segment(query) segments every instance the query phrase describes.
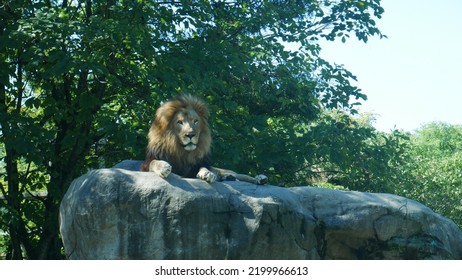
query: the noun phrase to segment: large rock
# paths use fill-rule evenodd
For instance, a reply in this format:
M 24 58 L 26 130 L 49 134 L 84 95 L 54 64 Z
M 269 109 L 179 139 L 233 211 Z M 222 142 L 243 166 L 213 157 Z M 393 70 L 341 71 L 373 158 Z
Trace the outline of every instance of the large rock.
M 428 208 L 414 201 L 394 195 L 331 190 L 313 187 L 301 187 L 285 188 L 273 186 L 258 186 L 240 182 L 209 183 L 196 179 L 183 179 L 171 174 L 166 181 L 152 173 L 131 171 L 124 169 L 113 168 L 92 171 L 74 181 L 62 201 L 60 212 L 61 232 L 67 257 L 71 259 L 462 259 L 462 232 L 452 221 L 435 213 Z M 118 166 L 135 170 L 140 162 L 127 161 Z

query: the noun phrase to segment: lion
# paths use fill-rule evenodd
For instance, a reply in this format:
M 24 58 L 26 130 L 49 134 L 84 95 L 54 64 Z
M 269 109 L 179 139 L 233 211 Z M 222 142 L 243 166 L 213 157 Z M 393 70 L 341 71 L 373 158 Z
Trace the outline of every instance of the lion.
M 208 119 L 209 113 L 206 105 L 200 98 L 187 94 L 181 94 L 173 98 L 159 107 L 156 112 L 155 117 L 148 134 L 148 142 L 146 154 L 146 159 L 142 165 L 141 170 L 153 172 L 162 178 L 166 178 L 170 173 L 174 173 L 183 177 L 190 178 L 198 178 L 210 183 L 217 181 L 230 180 L 237 180 L 259 185 L 266 184 L 268 179 L 265 175 L 258 175 L 255 177 L 237 173 L 233 171 L 214 167 L 212 167 L 211 156 L 211 147 L 212 139 L 208 123 Z

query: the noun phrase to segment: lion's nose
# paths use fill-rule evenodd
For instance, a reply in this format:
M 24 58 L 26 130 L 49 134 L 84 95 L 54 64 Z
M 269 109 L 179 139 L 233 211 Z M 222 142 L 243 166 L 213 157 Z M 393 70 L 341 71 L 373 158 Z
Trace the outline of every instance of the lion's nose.
M 197 134 L 194 133 L 190 133 L 186 134 L 187 137 L 191 139 Z

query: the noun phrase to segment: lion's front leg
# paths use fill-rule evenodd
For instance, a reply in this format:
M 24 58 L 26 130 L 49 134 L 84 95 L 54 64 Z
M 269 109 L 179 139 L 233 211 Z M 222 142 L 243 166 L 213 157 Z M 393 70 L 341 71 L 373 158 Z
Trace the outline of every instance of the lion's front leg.
M 213 172 L 204 167 L 202 167 L 197 174 L 197 178 L 207 181 L 208 183 L 212 183 L 216 181 L 217 179 L 217 175 Z
M 172 170 L 172 166 L 167 162 L 162 160 L 152 160 L 149 165 L 149 171 L 156 173 L 159 176 L 163 178 L 165 178 L 170 174 Z

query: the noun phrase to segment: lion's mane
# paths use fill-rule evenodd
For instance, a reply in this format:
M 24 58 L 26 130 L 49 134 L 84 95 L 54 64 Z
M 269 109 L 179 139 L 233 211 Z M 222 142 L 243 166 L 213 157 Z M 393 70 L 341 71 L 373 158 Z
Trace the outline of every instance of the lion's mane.
M 209 113 L 206 104 L 198 98 L 190 95 L 180 95 L 173 98 L 158 108 L 153 122 L 148 134 L 148 142 L 146 155 L 146 159 L 142 166 L 142 171 L 148 171 L 151 160 L 163 160 L 168 162 L 172 167 L 172 172 L 181 176 L 194 178 L 201 167 L 210 168 L 211 164 L 210 155 L 210 149 L 212 140 L 208 123 L 208 117 Z M 181 111 L 187 112 L 192 109 L 199 115 L 201 124 L 200 129 L 199 141 L 196 149 L 192 151 L 188 151 L 183 148 L 175 133 L 173 120 L 175 115 Z

